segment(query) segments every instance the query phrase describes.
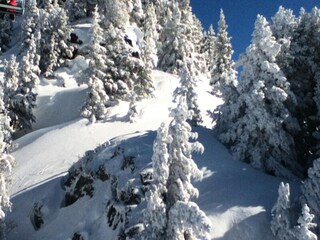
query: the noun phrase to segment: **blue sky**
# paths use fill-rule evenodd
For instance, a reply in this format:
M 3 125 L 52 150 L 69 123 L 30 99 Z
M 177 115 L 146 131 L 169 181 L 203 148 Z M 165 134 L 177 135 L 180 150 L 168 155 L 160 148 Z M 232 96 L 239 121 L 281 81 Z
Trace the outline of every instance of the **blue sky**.
M 217 23 L 219 19 L 220 8 L 222 8 L 225 14 L 227 23 L 229 27 L 229 34 L 232 38 L 232 42 L 235 53 L 233 58 L 237 59 L 239 54 L 245 51 L 245 49 L 250 43 L 252 31 L 257 14 L 261 14 L 269 20 L 277 11 L 280 5 L 286 8 L 292 9 L 297 16 L 301 7 L 304 7 L 308 12 L 315 6 L 320 7 L 320 0 L 191 0 L 191 4 L 193 11 L 201 21 L 205 29 L 208 29 L 209 25 L 213 24 L 215 30 L 217 33 Z

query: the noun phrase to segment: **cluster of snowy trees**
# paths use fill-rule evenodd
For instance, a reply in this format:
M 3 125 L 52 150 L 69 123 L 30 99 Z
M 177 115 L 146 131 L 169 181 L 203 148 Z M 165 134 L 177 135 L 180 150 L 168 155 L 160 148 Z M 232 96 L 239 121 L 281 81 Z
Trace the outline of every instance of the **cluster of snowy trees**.
M 310 239 L 315 240 L 319 234 L 319 227 L 320 196 L 317 190 L 319 183 L 319 125 L 320 117 L 319 98 L 319 53 L 320 48 L 319 33 L 320 10 L 314 7 L 310 13 L 302 9 L 297 18 L 291 10 L 281 7 L 269 23 L 263 16 L 259 15 L 256 20 L 251 42 L 245 53 L 241 55 L 237 65 L 242 68 L 239 78 L 231 57 L 232 51 L 223 16 L 219 20 L 219 31 L 216 37 L 212 29 L 208 33 L 206 41 L 216 43 L 208 45 L 214 64 L 210 69 L 212 78 L 213 93 L 221 97 L 225 102 L 218 107 L 212 115 L 216 123 L 215 129 L 221 141 L 227 145 L 237 159 L 250 163 L 254 167 L 262 170 L 271 174 L 287 178 L 306 178 L 302 185 L 302 194 L 298 200 L 290 204 L 290 193 L 288 184 L 281 184 L 279 188 L 279 198 L 272 211 L 273 217 L 271 224 L 272 233 L 279 239 Z
M 200 22 L 193 14 L 188 0 L 180 1 L 148 1 L 142 2 L 138 0 L 130 2 L 106 0 L 96 3 L 97 9 L 94 13 L 94 20 L 91 33 L 91 51 L 88 57 L 90 61 L 90 67 L 85 77 L 89 86 L 87 98 L 82 110 L 82 115 L 92 121 L 105 119 L 108 115 L 108 108 L 121 100 L 131 101 L 128 113 L 128 120 L 132 122 L 137 111 L 135 102 L 144 98 L 152 96 L 154 88 L 151 77 L 151 70 L 156 67 L 162 70 L 173 73 L 186 75 L 183 79 L 191 78 L 190 85 L 182 85 L 184 89 L 178 90 L 186 92 L 188 101 L 188 107 L 196 113 L 196 118 L 191 120 L 195 126 L 201 123 L 200 111 L 194 98 L 195 79 L 198 74 L 206 69 L 205 55 L 202 51 L 203 39 L 203 32 Z M 134 43 L 127 33 L 128 26 L 135 27 L 135 32 L 143 34 L 143 39 Z M 85 16 L 87 1 L 82 1 L 81 10 L 74 8 L 70 12 L 77 14 L 73 17 Z M 186 69 L 185 65 L 189 65 L 190 74 Z
M 236 74 L 230 55 L 228 37 L 222 37 L 223 33 L 219 33 L 216 39 L 215 57 L 217 65 L 212 71 L 212 82 L 215 93 L 220 94 L 224 102 L 213 115 L 217 121 L 216 129 L 221 141 L 230 147 L 236 158 L 250 163 L 255 167 L 272 174 L 289 178 L 298 177 L 303 178 L 314 160 L 319 156 L 319 132 L 318 128 L 320 117 L 318 68 L 319 70 L 318 51 L 320 44 L 318 37 L 318 25 L 320 14 L 320 10 L 315 8 L 309 13 L 301 9 L 300 16 L 294 16 L 292 11 L 281 7 L 269 23 L 262 15 L 257 17 L 251 43 L 239 60 L 238 64 L 242 70 L 238 81 Z M 220 19 L 219 30 L 223 32 L 224 27 Z
M 198 168 L 192 158 L 192 152 L 203 152 L 204 149 L 201 143 L 197 142 L 197 134 L 191 131 L 191 127 L 187 120 L 192 118 L 192 111 L 188 110 L 186 97 L 180 94 L 178 106 L 171 112 L 173 119 L 168 129 L 163 123 L 159 129 L 156 140 L 154 141 L 152 163 L 153 161 L 153 181 L 146 196 L 147 206 L 144 216 L 144 223 L 145 229 L 141 239 L 160 239 L 158 240 L 167 239 L 178 240 L 189 239 L 209 239 L 209 233 L 211 228 L 210 223 L 204 212 L 200 210 L 196 203 L 190 201 L 199 195 L 198 191 L 191 183 L 191 178 L 202 179 L 202 173 Z

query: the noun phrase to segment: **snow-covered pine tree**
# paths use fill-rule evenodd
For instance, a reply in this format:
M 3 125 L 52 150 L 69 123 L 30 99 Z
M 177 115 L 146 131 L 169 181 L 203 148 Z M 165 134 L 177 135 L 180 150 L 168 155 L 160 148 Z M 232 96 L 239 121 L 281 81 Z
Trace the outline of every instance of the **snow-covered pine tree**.
M 318 225 L 312 222 L 314 217 L 314 215 L 310 213 L 310 210 L 306 203 L 304 204 L 302 208 L 302 212 L 298 220 L 298 227 L 297 225 L 295 229 L 296 233 L 295 234 L 298 240 L 316 240 L 318 239 L 316 235 L 310 230 Z
M 191 111 L 192 117 L 188 120 L 192 127 L 193 126 L 198 126 L 202 123 L 202 119 L 200 110 L 197 101 L 198 101 L 198 97 L 195 89 L 197 84 L 196 79 L 194 72 L 194 68 L 192 60 L 189 60 L 188 63 L 185 63 L 182 69 L 180 79 L 180 83 L 178 88 L 174 91 L 174 95 L 175 99 L 179 99 L 182 96 L 186 98 L 188 110 Z
M 34 36 L 37 30 L 39 24 L 40 16 L 40 11 L 37 7 L 37 3 L 36 0 L 28 0 L 26 4 L 26 11 L 24 19 L 22 24 L 21 35 L 22 42 L 20 51 L 22 52 L 28 49 L 29 47 L 32 36 Z
M 215 45 L 216 47 L 216 35 L 214 29 L 212 25 L 210 25 L 208 31 L 205 33 L 203 43 L 201 52 L 205 55 L 207 71 L 211 73 L 211 71 L 215 68 L 216 62 L 215 51 L 216 53 Z
M 144 61 L 147 67 L 151 69 L 155 68 L 157 65 L 157 43 L 159 36 L 158 37 L 157 26 L 157 19 L 155 13 L 155 9 L 152 3 L 151 3 L 147 5 L 145 22 L 144 23 L 144 40 L 143 55 Z
M 160 33 L 160 43 L 158 51 L 158 68 L 165 71 L 173 73 L 177 73 L 177 67 L 176 67 L 178 56 L 177 57 L 179 44 L 178 39 L 178 27 L 180 23 L 181 14 L 179 9 L 176 5 L 172 3 L 175 7 L 173 8 L 174 12 L 168 8 L 167 16 L 165 24 Z
M 13 123 L 14 130 L 31 129 L 32 122 L 35 122 L 35 117 L 33 113 L 33 109 L 36 104 L 36 98 L 37 94 L 35 92 L 35 88 L 39 81 L 38 76 L 32 71 L 32 67 L 33 67 L 30 63 L 30 52 L 28 51 L 26 55 L 22 59 L 20 66 L 18 80 L 19 78 L 17 89 L 15 90 L 13 98 L 10 100 L 12 108 L 11 110 L 12 116 L 10 116 Z
M 6 239 L 5 236 L 6 229 L 5 220 L 5 211 L 11 210 L 11 205 L 10 198 L 8 190 L 8 186 L 10 174 L 14 163 L 14 158 L 8 154 L 8 150 L 10 149 L 11 145 L 11 136 L 12 130 L 10 126 L 9 127 L 10 121 L 3 99 L 4 95 L 1 87 L 0 92 L 0 239 Z
M 0 53 L 5 51 L 9 48 L 12 36 L 12 22 L 10 19 L 8 14 L 7 14 L 2 18 L 0 20 Z
M 320 81 L 320 70 L 319 66 L 320 56 L 320 44 L 317 33 L 320 31 L 319 21 L 320 17 L 320 10 L 317 8 L 313 8 L 309 14 L 302 9 L 299 16 L 298 25 L 293 35 L 290 48 L 290 54 L 294 60 L 286 70 L 287 79 L 289 80 L 291 89 L 295 96 L 297 104 L 293 105 L 291 112 L 292 116 L 296 118 L 299 126 L 291 131 L 294 137 L 296 146 L 295 149 L 298 159 L 303 166 L 305 171 L 312 165 L 312 161 L 317 157 L 318 157 L 316 153 L 317 149 L 316 147 L 319 141 L 314 134 L 317 130 L 320 124 L 318 116 L 317 104 L 315 101 L 315 91 L 317 83 Z
M 218 32 L 215 43 L 215 55 L 211 61 L 211 66 L 208 67 L 213 70 L 211 70 L 211 79 L 210 83 L 213 87 L 214 93 L 219 93 L 218 88 L 220 84 L 224 86 L 225 82 L 224 77 L 233 71 L 234 65 L 234 61 L 232 60 L 232 56 L 233 52 L 231 42 L 231 37 L 228 36 L 228 32 L 227 30 L 228 26 L 226 23 L 225 16 L 223 11 L 221 8 L 220 13 L 220 18 L 218 24 Z
M 69 19 L 72 21 L 73 21 L 86 17 L 87 0 L 67 0 L 66 2 L 67 10 L 69 15 Z
M 3 140 L 3 141 L 6 145 L 5 149 L 4 147 L 4 152 L 7 153 L 8 153 L 11 148 L 12 142 L 12 136 L 13 130 L 10 124 L 11 124 L 11 120 L 9 116 L 9 113 L 6 107 L 7 107 L 4 101 L 4 88 L 3 83 L 0 83 L 0 117 L 1 129 Z
M 292 229 L 292 224 L 290 214 L 290 209 L 291 205 L 290 200 L 290 188 L 288 183 L 284 184 L 282 181 L 281 183 L 278 190 L 278 198 L 276 203 L 273 207 L 271 211 L 272 216 L 271 225 L 271 230 L 273 234 L 277 239 L 282 240 L 291 240 L 295 239 L 294 237 L 294 233 Z
M 144 24 L 145 17 L 145 13 L 144 13 L 141 0 L 133 0 L 127 2 L 128 9 L 130 13 L 130 21 L 131 23 L 135 23 L 138 27 L 142 29 Z
M 137 95 L 137 99 L 139 99 L 151 96 L 154 89 L 151 77 L 151 69 L 146 66 L 141 57 L 139 50 L 135 49 L 132 43 L 132 39 L 129 39 L 125 32 L 125 22 L 120 22 L 121 18 L 116 13 L 112 13 L 111 17 L 104 19 L 104 24 L 107 24 L 105 37 L 106 55 L 106 65 L 104 83 L 106 91 L 110 98 L 115 100 L 120 99 L 128 100 L 132 89 Z M 126 14 L 118 7 L 115 8 L 120 15 Z
M 168 135 L 168 130 L 165 124 L 162 123 L 157 132 L 157 136 L 153 144 L 153 153 L 152 157 L 153 173 L 153 181 L 151 185 L 149 190 L 146 195 L 147 206 L 144 215 L 144 220 L 145 230 L 143 235 L 143 239 L 148 240 L 164 239 L 167 224 L 166 201 L 165 197 L 167 189 L 166 188 L 166 184 L 168 179 L 169 171 L 169 165 L 168 144 L 172 141 Z
M 5 69 L 3 83 L 3 95 L 4 93 L 3 99 L 5 107 L 5 108 L 8 112 L 8 115 L 11 120 L 10 125 L 15 125 L 12 121 L 15 117 L 13 102 L 12 100 L 16 97 L 15 96 L 16 92 L 19 85 L 19 68 L 18 64 L 14 55 L 12 55 L 10 59 L 10 60 L 5 62 Z
M 292 65 L 293 57 L 290 53 L 290 48 L 292 43 L 292 39 L 293 35 L 297 28 L 298 24 L 298 20 L 294 14 L 292 10 L 283 8 L 285 7 L 280 6 L 276 14 L 272 18 L 272 23 L 271 27 L 273 34 L 277 41 L 281 45 L 281 49 L 279 53 L 277 58 L 277 62 L 280 67 L 284 72 L 285 74 L 288 72 L 288 68 Z
M 67 0 L 65 1 L 66 3 L 65 4 L 68 14 L 70 21 L 74 21 L 82 18 L 89 17 L 93 17 L 94 12 L 95 8 L 96 7 L 98 2 L 101 2 L 98 0 Z
M 190 201 L 192 197 L 198 197 L 198 190 L 191 184 L 191 178 L 202 179 L 202 172 L 200 171 L 192 158 L 192 152 L 203 152 L 204 150 L 202 144 L 196 141 L 197 137 L 196 133 L 191 132 L 191 126 L 186 122 L 191 116 L 186 103 L 186 98 L 181 96 L 177 107 L 170 112 L 173 119 L 170 125 L 168 134 L 172 140 L 169 145 L 169 173 L 166 185 L 167 190 L 166 197 L 167 224 L 166 231 L 166 239 L 209 239 L 208 234 L 210 230 L 210 223 L 204 212 L 202 212 L 196 204 Z M 190 142 L 190 138 L 195 141 Z
M 211 72 L 211 83 L 213 86 L 213 93 L 220 96 L 223 100 L 223 104 L 217 107 L 212 115 L 214 121 L 216 121 L 215 129 L 219 135 L 220 134 L 227 132 L 233 124 L 238 115 L 240 111 L 238 102 L 239 94 L 237 87 L 238 83 L 237 74 L 234 61 L 232 59 L 233 52 L 231 42 L 231 37 L 228 37 L 227 26 L 222 8 L 220 12 L 219 28 L 217 36 L 216 38 L 213 34 L 213 28 L 210 32 L 211 32 L 209 40 L 210 41 L 209 46 L 211 48 L 209 68 Z
M 241 58 L 241 62 L 243 69 L 238 86 L 239 98 L 236 104 L 230 111 L 237 110 L 237 116 L 234 118 L 233 123 L 228 125 L 229 128 L 219 136 L 222 141 L 230 145 L 235 157 L 240 160 L 249 162 L 255 167 L 276 175 L 291 178 L 293 172 L 298 175 L 300 172 L 299 166 L 292 151 L 294 148 L 294 142 L 291 136 L 285 128 L 290 114 L 287 108 L 286 101 L 290 92 L 290 85 L 276 62 L 276 57 L 280 50 L 280 46 L 276 41 L 272 34 L 269 24 L 263 16 L 258 15 L 255 25 L 252 41 L 246 52 Z
M 158 51 L 158 55 L 159 59 L 158 63 L 158 67 L 164 71 L 176 74 L 180 73 L 184 63 L 189 58 L 193 57 L 194 64 L 197 74 L 203 70 L 205 65 L 205 62 L 201 54 L 202 29 L 200 24 L 194 16 L 189 5 L 189 1 L 171 2 L 171 11 L 169 10 L 166 24 L 160 35 L 161 44 Z
M 14 158 L 10 155 L 5 152 L 5 150 L 7 147 L 5 142 L 4 141 L 4 137 L 2 132 L 0 130 L 0 152 L 1 150 L 0 157 L 0 237 L 1 239 L 5 239 L 5 211 L 10 210 L 11 210 L 11 205 L 10 198 L 8 190 L 8 187 L 9 177 L 12 170 L 12 167 L 14 163 Z
M 88 77 L 88 91 L 86 101 L 81 111 L 82 116 L 88 118 L 93 122 L 96 120 L 101 120 L 107 118 L 107 107 L 110 106 L 109 98 L 105 90 L 103 82 L 105 77 L 106 61 L 105 56 L 106 50 L 101 44 L 103 41 L 103 31 L 99 24 L 99 14 L 97 9 L 94 14 L 94 20 L 92 28 L 91 39 L 91 51 L 89 55 L 89 59 L 90 59 L 88 71 L 86 77 Z
M 102 20 L 102 25 L 104 29 L 108 29 L 109 23 L 111 22 L 115 28 L 121 28 L 124 26 L 128 25 L 130 17 L 129 9 L 128 8 L 127 1 L 123 0 L 113 1 L 115 0 L 102 0 L 98 3 L 99 7 L 100 15 L 105 17 Z
M 69 42 L 70 35 L 72 30 L 68 22 L 68 17 L 64 9 L 60 7 L 56 2 L 54 5 L 49 4 L 46 10 L 41 12 L 44 13 L 40 15 L 40 22 L 43 24 L 40 26 L 41 32 L 41 39 L 39 52 L 40 54 L 40 68 L 46 77 L 50 77 L 53 75 L 53 71 L 64 63 L 67 58 L 71 58 L 73 55 L 73 48 Z
M 108 96 L 105 92 L 104 88 L 103 83 L 100 79 L 93 74 L 92 76 L 91 74 L 88 84 L 88 91 L 86 101 L 81 111 L 82 116 L 86 117 L 86 118 L 90 119 L 91 122 L 95 122 L 97 120 L 101 120 L 105 119 L 108 115 L 108 111 L 107 109 L 110 105 Z

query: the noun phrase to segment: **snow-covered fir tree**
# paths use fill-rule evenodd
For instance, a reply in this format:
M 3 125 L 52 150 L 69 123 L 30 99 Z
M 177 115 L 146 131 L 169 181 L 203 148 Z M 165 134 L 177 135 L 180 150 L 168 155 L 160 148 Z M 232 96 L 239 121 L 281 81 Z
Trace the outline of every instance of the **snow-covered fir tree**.
M 185 97 L 187 102 L 188 110 L 192 112 L 192 116 L 189 121 L 192 126 L 198 126 L 202 123 L 202 119 L 200 110 L 198 104 L 198 97 L 196 92 L 197 80 L 194 73 L 194 66 L 192 60 L 189 60 L 188 63 L 185 63 L 182 69 L 180 78 L 180 82 L 179 86 L 174 92 L 174 97 L 179 99 L 181 96 Z
M 26 56 L 24 56 L 20 65 L 19 73 L 18 80 L 19 78 L 17 89 L 15 90 L 13 98 L 10 101 L 11 109 L 9 108 L 13 114 L 10 116 L 13 123 L 13 128 L 16 130 L 31 129 L 32 122 L 35 122 L 35 117 L 33 113 L 33 109 L 36 103 L 36 95 L 35 88 L 39 81 L 38 77 L 32 70 L 33 65 L 31 65 L 29 59 L 30 59 L 29 50 Z
M 104 83 L 106 91 L 110 98 L 115 100 L 120 99 L 128 99 L 132 89 L 137 95 L 137 99 L 139 99 L 151 96 L 154 89 L 151 77 L 151 70 L 144 62 L 140 56 L 140 52 L 133 47 L 132 41 L 125 33 L 125 25 L 119 21 L 118 17 L 108 19 L 106 29 L 108 29 L 105 36 L 106 52 L 106 65 Z M 119 14 L 124 14 L 123 12 L 119 12 Z
M 211 66 L 208 67 L 211 69 L 211 78 L 210 83 L 213 87 L 214 93 L 219 93 L 218 89 L 219 85 L 223 85 L 227 84 L 224 78 L 234 71 L 234 61 L 232 60 L 232 56 L 233 52 L 231 42 L 231 37 L 228 36 L 228 32 L 227 30 L 228 26 L 226 23 L 225 16 L 222 9 L 220 11 L 220 18 L 218 24 L 218 33 L 215 42 L 214 51 L 214 55 L 208 57 L 212 57 L 211 62 Z M 214 39 L 210 40 L 213 41 Z
M 179 59 L 178 54 L 178 49 L 179 45 L 178 38 L 178 27 L 180 23 L 181 14 L 179 8 L 175 7 L 173 12 L 168 8 L 168 16 L 165 25 L 161 31 L 159 36 L 161 45 L 159 46 L 158 53 L 158 68 L 165 71 L 173 73 L 177 73 L 177 63 L 178 65 L 177 59 Z
M 5 221 L 5 212 L 11 209 L 10 194 L 9 196 L 8 186 L 10 179 L 10 175 L 14 162 L 14 158 L 8 153 L 8 149 L 10 149 L 11 139 L 11 129 L 9 125 L 9 120 L 3 99 L 3 90 L 1 87 L 0 92 L 0 239 L 5 239 L 6 228 Z
M 276 57 L 280 50 L 280 46 L 273 37 L 269 24 L 264 17 L 258 15 L 255 25 L 252 41 L 246 52 L 241 58 L 241 62 L 243 69 L 238 86 L 239 96 L 236 105 L 232 110 L 237 110 L 238 116 L 234 117 L 233 123 L 228 125 L 230 128 L 220 135 L 221 140 L 231 146 L 231 149 L 237 159 L 249 162 L 255 167 L 276 175 L 286 177 L 292 177 L 292 171 L 299 175 L 299 166 L 292 151 L 294 148 L 294 142 L 291 136 L 287 131 L 285 127 L 287 123 L 289 113 L 286 101 L 290 93 L 289 84 L 283 73 L 276 62 Z
M 145 15 L 142 4 L 141 0 L 133 0 L 131 1 L 127 1 L 128 11 L 129 9 L 130 15 L 130 21 L 131 23 L 135 23 L 139 28 L 142 28 L 144 24 L 145 19 Z
M 7 14 L 2 18 L 0 20 L 0 53 L 5 51 L 9 48 L 12 36 L 12 20 L 10 19 L 8 14 Z
M 94 0 L 66 0 L 66 7 L 71 21 L 77 20 L 86 17 L 92 17 L 94 13 L 94 10 L 97 5 L 97 3 L 100 1 Z
M 293 57 L 290 53 L 290 48 L 292 44 L 292 39 L 293 35 L 297 28 L 298 24 L 298 20 L 294 14 L 292 10 L 283 8 L 285 7 L 280 6 L 276 14 L 272 18 L 272 23 L 271 27 L 273 34 L 277 41 L 281 45 L 281 49 L 277 57 L 277 62 L 280 67 L 284 71 L 285 75 L 288 71 L 288 68 L 292 65 Z
M 153 153 L 152 157 L 153 175 L 153 181 L 151 185 L 149 190 L 146 195 L 147 206 L 144 215 L 144 219 L 145 231 L 143 235 L 143 239 L 163 239 L 165 236 L 165 230 L 167 225 L 166 202 L 165 195 L 167 190 L 166 185 L 168 179 L 169 171 L 169 163 L 168 144 L 172 141 L 168 135 L 168 130 L 165 124 L 162 123 L 157 132 L 156 138 L 153 144 Z
M 104 88 L 103 83 L 100 79 L 93 74 L 92 76 L 91 74 L 88 84 L 88 91 L 86 100 L 85 104 L 82 108 L 81 112 L 82 116 L 86 117 L 86 118 L 90 119 L 91 122 L 95 122 L 97 120 L 101 120 L 105 119 L 108 115 L 108 110 L 106 109 L 110 106 L 109 99 L 109 98 L 105 92 Z
M 40 14 L 40 10 L 37 8 L 37 4 L 36 0 L 29 0 L 28 2 L 27 0 L 25 15 L 22 25 L 21 34 L 22 43 L 21 46 L 21 52 L 22 52 L 29 48 L 30 42 L 32 38 L 32 36 L 35 36 L 39 23 Z
M 129 23 L 130 15 L 127 3 L 127 1 L 121 0 L 117 1 L 111 0 L 102 0 L 99 4 L 99 9 L 101 16 L 105 16 L 102 20 L 102 24 L 104 28 L 104 29 L 108 29 L 108 26 L 110 22 L 115 26 L 113 27 L 121 28 Z
M 284 184 L 285 183 L 281 182 L 278 192 L 278 198 L 276 203 L 272 209 L 271 212 L 272 216 L 271 225 L 271 230 L 273 234 L 277 239 L 282 240 L 293 240 L 294 238 L 294 233 L 292 229 L 292 224 L 290 214 L 290 209 L 291 205 L 290 200 L 290 188 L 288 183 Z
M 208 239 L 208 234 L 210 230 L 210 223 L 204 212 L 202 212 L 196 204 L 191 201 L 191 198 L 198 197 L 199 194 L 197 189 L 191 184 L 191 178 L 202 179 L 202 172 L 200 171 L 192 158 L 192 152 L 203 152 L 204 150 L 202 144 L 196 141 L 197 137 L 197 133 L 191 132 L 191 127 L 187 121 L 191 117 L 191 113 L 188 109 L 185 97 L 181 97 L 177 106 L 171 113 L 173 120 L 169 127 L 169 135 L 172 140 L 168 147 L 169 157 L 169 173 L 166 185 L 167 190 L 166 197 L 167 216 L 166 239 Z M 191 137 L 194 141 L 189 141 Z
M 46 77 L 50 77 L 53 75 L 53 71 L 64 63 L 67 58 L 71 58 L 73 55 L 73 48 L 68 41 L 72 30 L 68 22 L 68 17 L 64 9 L 60 7 L 57 3 L 52 4 L 54 5 L 49 4 L 46 11 L 42 11 L 40 18 L 41 26 L 40 25 L 41 33 L 41 39 L 39 51 L 40 55 L 40 68 Z
M 310 210 L 306 203 L 304 204 L 302 208 L 302 212 L 298 220 L 298 227 L 297 225 L 295 229 L 296 233 L 295 234 L 298 240 L 316 240 L 318 239 L 316 235 L 310 230 L 317 226 L 318 225 L 312 222 L 314 217 L 314 215 L 310 213 Z
M 191 116 L 191 112 L 188 110 L 185 97 L 181 95 L 178 106 L 172 110 L 171 115 L 173 119 L 168 131 L 163 123 L 158 131 L 157 137 L 154 143 L 152 161 L 153 159 L 153 182 L 147 195 L 147 206 L 144 223 L 146 228 L 143 239 L 173 239 L 177 240 L 190 239 L 209 239 L 208 235 L 211 228 L 209 220 L 204 213 L 191 199 L 198 196 L 198 190 L 192 185 L 191 180 L 193 178 L 202 179 L 202 173 L 198 168 L 192 158 L 192 152 L 203 152 L 204 149 L 201 143 L 196 141 L 197 137 L 196 133 L 191 132 L 191 127 L 187 121 Z
M 7 108 L 9 119 L 10 117 L 11 121 L 10 126 L 14 125 L 14 121 L 13 123 L 12 121 L 15 117 L 13 101 L 14 98 L 19 85 L 19 68 L 18 64 L 14 55 L 12 55 L 10 59 L 10 60 L 5 62 L 5 68 L 3 86 L 3 92 L 4 96 L 3 99 L 5 107 L 6 110 Z
M 106 118 L 108 113 L 107 108 L 110 104 L 108 95 L 106 93 L 103 82 L 104 81 L 105 73 L 104 73 L 106 66 L 105 67 L 106 61 L 105 56 L 106 50 L 101 44 L 103 41 L 103 31 L 99 24 L 99 14 L 97 9 L 94 14 L 94 20 L 92 28 L 91 39 L 91 51 L 89 55 L 90 62 L 86 77 L 88 78 L 88 91 L 86 101 L 81 111 L 83 116 L 90 119 L 93 123 L 96 120 L 101 120 Z
M 312 161 L 316 158 L 316 148 L 318 141 L 314 134 L 320 124 L 318 116 L 317 104 L 315 101 L 315 91 L 317 83 L 320 79 L 319 63 L 320 55 L 318 52 L 320 48 L 320 43 L 316 33 L 320 31 L 319 23 L 320 15 L 320 10 L 317 8 L 313 8 L 311 12 L 309 13 L 302 9 L 300 15 L 297 26 L 294 32 L 292 39 L 289 53 L 292 59 L 294 59 L 286 70 L 286 74 L 291 86 L 291 89 L 294 94 L 297 104 L 293 105 L 291 112 L 292 116 L 297 120 L 298 126 L 291 131 L 294 137 L 296 146 L 295 149 L 298 159 L 303 166 L 305 171 L 312 165 Z
M 152 69 L 156 67 L 158 59 L 157 58 L 157 43 L 159 36 L 158 37 L 157 26 L 157 19 L 155 13 L 155 9 L 152 3 L 147 5 L 145 22 L 144 23 L 144 42 L 143 55 L 146 66 Z
M 216 122 L 215 129 L 218 134 L 221 134 L 227 132 L 233 124 L 240 111 L 238 102 L 239 94 L 237 87 L 238 85 L 237 72 L 235 69 L 235 64 L 232 59 L 233 49 L 232 51 L 231 38 L 228 36 L 226 20 L 223 11 L 220 11 L 219 30 L 216 38 L 213 34 L 213 29 L 208 33 L 210 33 L 208 41 L 210 41 L 209 46 L 212 50 L 209 51 L 210 62 L 209 68 L 211 72 L 211 83 L 213 86 L 213 93 L 220 96 L 223 101 L 223 104 L 217 107 L 212 115 L 213 118 Z
M 211 71 L 215 68 L 216 60 L 215 54 L 216 50 L 216 35 L 214 29 L 212 25 L 210 25 L 208 30 L 204 36 L 202 48 L 201 52 L 205 55 L 206 59 L 206 63 L 207 71 L 211 73 Z
M 172 10 L 168 12 L 168 16 L 166 25 L 160 34 L 160 38 L 161 44 L 159 48 L 158 55 L 159 59 L 158 63 L 158 67 L 164 71 L 177 74 L 181 71 L 183 64 L 189 58 L 193 56 L 194 65 L 196 68 L 198 73 L 203 70 L 205 63 L 201 56 L 201 48 L 202 32 L 193 15 L 190 8 L 189 3 L 183 3 L 182 5 L 172 1 L 171 6 Z

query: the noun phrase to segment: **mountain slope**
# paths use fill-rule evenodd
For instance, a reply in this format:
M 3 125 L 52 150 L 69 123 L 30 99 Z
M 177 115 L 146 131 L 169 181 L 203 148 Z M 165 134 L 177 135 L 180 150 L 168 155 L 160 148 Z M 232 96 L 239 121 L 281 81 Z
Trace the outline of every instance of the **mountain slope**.
M 40 87 L 39 92 L 38 104 L 35 112 L 37 119 L 34 131 L 20 138 L 16 142 L 19 146 L 13 154 L 17 161 L 13 175 L 12 194 L 13 210 L 6 216 L 9 223 L 9 232 L 8 239 L 22 240 L 51 239 L 71 239 L 76 232 L 89 239 L 114 239 L 119 229 L 112 230 L 109 226 L 106 214 L 106 206 L 112 195 L 110 191 L 111 183 L 107 182 L 95 181 L 95 189 L 93 198 L 86 196 L 81 198 L 70 206 L 63 207 L 66 191 L 65 184 L 67 169 L 89 150 L 94 149 L 100 145 L 93 158 L 98 160 L 102 154 L 110 155 L 117 146 L 121 145 L 125 152 L 130 152 L 137 159 L 134 171 L 120 174 L 119 179 L 125 183 L 132 178 L 137 180 L 140 173 L 151 167 L 152 145 L 155 135 L 154 131 L 159 127 L 161 122 L 169 122 L 169 108 L 173 107 L 172 94 L 178 83 L 178 77 L 158 71 L 153 71 L 153 77 L 156 89 L 154 98 L 148 99 L 138 103 L 139 116 L 135 123 L 129 123 L 125 121 L 128 108 L 128 102 L 122 102 L 111 110 L 111 115 L 106 121 L 93 124 L 79 117 L 79 112 L 85 96 L 85 86 L 64 88 L 48 85 Z M 214 137 L 213 132 L 205 127 L 193 129 L 199 133 L 199 141 L 205 146 L 205 154 L 193 156 L 204 173 L 204 181 L 194 183 L 200 192 L 200 198 L 195 200 L 211 219 L 213 227 L 213 231 L 211 235 L 213 239 L 273 239 L 269 228 L 270 210 L 277 197 L 277 189 L 281 180 L 264 174 L 255 170 L 243 163 L 233 160 L 228 152 Z M 212 109 L 219 101 L 206 92 L 209 87 L 207 81 L 201 81 L 198 90 L 200 106 L 204 116 L 206 111 Z M 34 230 L 37 208 L 44 221 L 39 230 Z M 141 221 L 142 204 L 131 218 Z M 121 171 L 112 163 L 108 163 L 108 170 L 117 174 Z M 210 127 L 209 119 L 205 118 L 206 125 Z

